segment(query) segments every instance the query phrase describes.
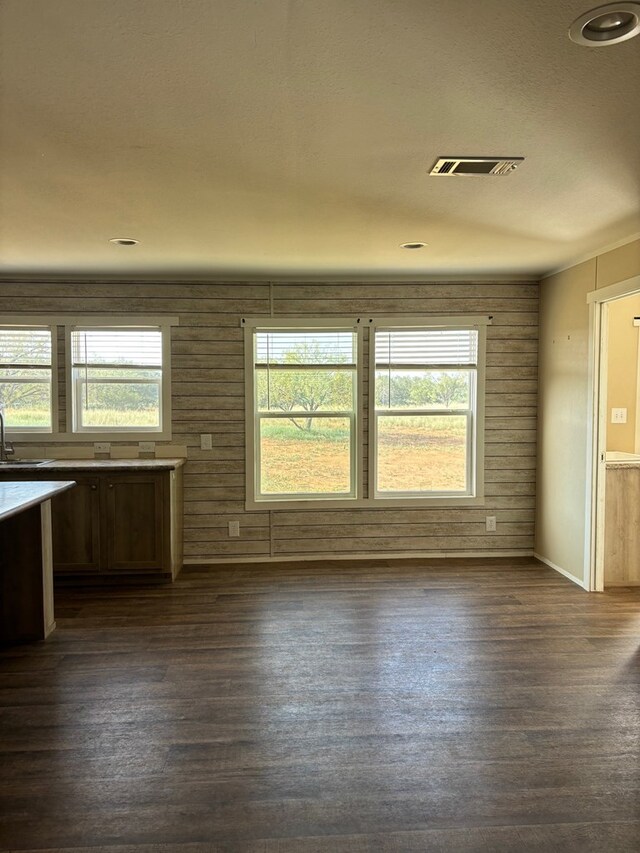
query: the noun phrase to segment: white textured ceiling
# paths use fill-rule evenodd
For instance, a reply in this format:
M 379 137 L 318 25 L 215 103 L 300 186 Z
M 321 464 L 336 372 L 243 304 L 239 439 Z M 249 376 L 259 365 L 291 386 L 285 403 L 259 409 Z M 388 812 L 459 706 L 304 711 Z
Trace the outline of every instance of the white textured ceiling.
M 565 35 L 570 22 L 598 0 L 322 0 L 1 0 L 0 272 L 139 274 L 401 275 L 544 272 L 640 232 L 640 38 L 600 50 L 575 46 Z M 439 178 L 426 175 L 437 155 L 519 155 L 527 158 L 516 174 L 500 178 Z M 109 237 L 139 238 L 141 245 L 127 250 L 108 244 Z M 430 247 L 412 252 L 398 248 L 401 242 L 421 240 Z

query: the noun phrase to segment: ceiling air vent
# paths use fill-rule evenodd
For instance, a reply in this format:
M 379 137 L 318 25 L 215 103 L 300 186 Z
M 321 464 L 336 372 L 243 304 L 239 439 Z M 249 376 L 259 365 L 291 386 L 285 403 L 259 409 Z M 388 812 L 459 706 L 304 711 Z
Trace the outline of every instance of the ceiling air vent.
M 506 175 L 515 170 L 524 159 L 523 157 L 495 158 L 483 157 L 440 157 L 430 171 L 430 175 L 451 176 L 471 176 Z

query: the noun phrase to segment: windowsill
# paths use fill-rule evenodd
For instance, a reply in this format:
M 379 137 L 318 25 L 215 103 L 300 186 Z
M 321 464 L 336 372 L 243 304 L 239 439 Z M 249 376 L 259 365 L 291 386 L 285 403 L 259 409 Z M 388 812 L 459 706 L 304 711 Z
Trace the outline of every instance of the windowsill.
M 314 499 L 294 501 L 290 500 L 283 500 L 245 501 L 245 511 L 252 511 L 305 510 L 310 511 L 342 509 L 347 510 L 354 509 L 413 508 L 485 506 L 485 496 L 478 496 L 444 497 L 440 496 L 432 498 L 374 498 Z
M 6 440 L 14 444 L 33 443 L 41 444 L 58 443 L 84 443 L 91 444 L 95 442 L 131 442 L 150 441 L 157 442 L 170 441 L 172 437 L 171 431 L 162 432 L 123 432 L 103 432 L 63 433 L 41 432 L 20 433 L 6 430 Z

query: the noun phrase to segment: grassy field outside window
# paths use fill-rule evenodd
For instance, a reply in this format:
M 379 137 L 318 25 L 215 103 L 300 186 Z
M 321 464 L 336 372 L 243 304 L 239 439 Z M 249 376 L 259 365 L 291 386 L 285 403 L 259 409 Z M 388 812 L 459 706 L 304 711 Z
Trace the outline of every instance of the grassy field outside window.
M 451 416 L 430 416 L 427 424 L 424 417 L 404 417 L 385 416 L 384 431 L 380 438 L 379 480 L 386 490 L 400 492 L 415 488 L 443 491 L 459 491 L 465 488 L 466 466 L 466 418 Z M 348 491 L 349 465 L 349 427 L 347 419 L 326 419 L 313 425 L 313 430 L 301 429 L 287 419 L 261 420 L 262 489 L 266 493 L 295 492 L 318 493 L 332 491 Z

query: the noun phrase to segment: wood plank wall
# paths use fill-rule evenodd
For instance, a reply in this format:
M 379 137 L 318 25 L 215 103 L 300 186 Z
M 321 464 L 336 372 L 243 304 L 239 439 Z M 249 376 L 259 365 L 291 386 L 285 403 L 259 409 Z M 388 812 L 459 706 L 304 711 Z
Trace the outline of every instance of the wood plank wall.
M 111 282 L 0 281 L 2 311 L 41 314 L 88 313 L 178 315 L 181 321 L 172 334 L 172 379 L 173 443 L 187 445 L 189 458 L 185 471 L 185 558 L 191 563 L 223 558 L 439 552 L 466 553 L 532 551 L 535 495 L 538 290 L 537 283 L 307 283 L 279 282 L 145 283 L 120 280 Z M 244 385 L 242 316 L 270 315 L 286 317 L 493 314 L 493 324 L 488 327 L 485 455 L 486 504 L 485 508 L 384 509 L 245 512 L 244 507 Z M 200 451 L 199 433 L 213 434 L 213 451 Z M 493 535 L 485 532 L 484 517 L 496 514 L 499 528 Z M 240 520 L 241 538 L 228 538 L 227 522 Z

